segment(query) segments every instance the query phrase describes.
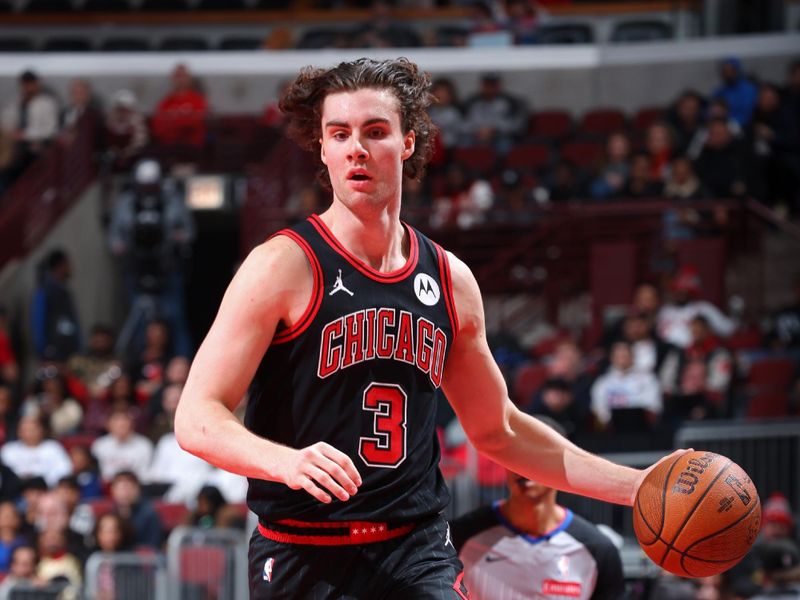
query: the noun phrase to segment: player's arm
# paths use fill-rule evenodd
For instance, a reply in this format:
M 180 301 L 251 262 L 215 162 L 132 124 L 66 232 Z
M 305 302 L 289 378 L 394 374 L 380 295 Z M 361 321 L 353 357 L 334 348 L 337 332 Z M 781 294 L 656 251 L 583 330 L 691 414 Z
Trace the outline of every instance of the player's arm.
M 312 275 L 304 252 L 287 237 L 277 236 L 251 252 L 228 287 L 215 320 L 194 359 L 175 417 L 175 435 L 181 447 L 220 468 L 252 478 L 281 482 L 293 489 L 304 489 L 322 502 L 331 502 L 331 494 L 344 501 L 356 492 L 361 480 L 351 460 L 342 452 L 322 442 L 298 450 L 281 445 L 258 436 L 246 429 L 232 412 L 244 396 L 256 370 L 268 347 L 280 322 L 290 322 L 301 315 L 312 295 Z
M 454 296 L 459 323 L 459 330 L 448 357 L 443 382 L 443 389 L 467 434 L 477 450 L 511 470 L 548 486 L 618 504 L 631 505 L 645 472 L 612 463 L 579 448 L 542 423 L 518 410 L 509 399 L 504 379 L 491 354 L 486 339 L 483 307 L 479 288 L 468 266 L 449 254 Z

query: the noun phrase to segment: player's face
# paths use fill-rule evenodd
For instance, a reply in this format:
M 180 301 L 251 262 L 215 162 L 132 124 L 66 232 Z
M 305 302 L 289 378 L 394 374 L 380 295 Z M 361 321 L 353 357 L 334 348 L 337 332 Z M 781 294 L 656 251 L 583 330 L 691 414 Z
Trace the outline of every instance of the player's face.
M 402 132 L 398 101 L 391 90 L 366 88 L 350 92 L 339 92 L 328 95 L 323 102 L 322 118 L 321 159 L 328 169 L 335 197 L 350 208 L 355 208 L 361 203 L 384 204 L 389 201 L 399 201 L 402 178 L 403 162 L 414 153 L 415 132 Z
M 555 490 L 540 483 L 526 478 L 510 471 L 507 471 L 507 482 L 511 496 L 516 496 L 521 498 L 530 503 L 537 504 L 548 498 L 551 494 L 555 496 Z

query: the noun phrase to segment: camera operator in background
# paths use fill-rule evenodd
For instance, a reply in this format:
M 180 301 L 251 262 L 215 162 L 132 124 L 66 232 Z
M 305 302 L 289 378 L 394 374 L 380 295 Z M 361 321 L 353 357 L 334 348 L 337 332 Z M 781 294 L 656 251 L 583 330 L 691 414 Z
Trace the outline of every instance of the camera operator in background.
M 184 271 L 195 235 L 195 228 L 191 213 L 185 205 L 182 191 L 177 183 L 163 178 L 159 163 L 151 159 L 142 159 L 134 168 L 132 185 L 123 191 L 113 207 L 109 232 L 109 242 L 112 253 L 121 259 L 131 310 L 118 340 L 119 353 L 137 352 L 141 349 L 145 324 L 155 319 L 163 319 L 170 327 L 172 351 L 175 355 L 190 356 L 192 350 L 184 303 Z

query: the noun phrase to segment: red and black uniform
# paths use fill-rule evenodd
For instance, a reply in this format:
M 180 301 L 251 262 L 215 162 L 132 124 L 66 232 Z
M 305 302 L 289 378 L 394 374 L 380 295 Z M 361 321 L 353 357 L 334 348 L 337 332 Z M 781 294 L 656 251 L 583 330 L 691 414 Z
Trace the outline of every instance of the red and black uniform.
M 261 522 L 251 545 L 251 594 L 258 598 L 371 598 L 408 597 L 459 598 L 454 587 L 460 568 L 441 512 L 448 502 L 447 488 L 439 469 L 439 449 L 435 434 L 436 389 L 440 386 L 447 355 L 458 328 L 446 255 L 442 249 L 408 225 L 409 255 L 404 267 L 389 273 L 378 272 L 349 253 L 317 216 L 279 233 L 293 239 L 305 252 L 313 273 L 313 295 L 306 312 L 293 327 L 278 330 L 254 378 L 244 424 L 259 436 L 299 449 L 323 440 L 351 457 L 364 483 L 350 500 L 322 504 L 303 490 L 292 490 L 282 484 L 250 478 L 248 503 Z

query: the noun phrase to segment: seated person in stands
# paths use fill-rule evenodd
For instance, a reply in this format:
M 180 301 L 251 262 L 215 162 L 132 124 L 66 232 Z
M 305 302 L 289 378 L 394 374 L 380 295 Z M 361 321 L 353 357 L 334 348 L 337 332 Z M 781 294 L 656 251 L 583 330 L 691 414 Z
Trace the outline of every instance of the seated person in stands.
M 134 550 L 134 534 L 132 524 L 118 513 L 112 512 L 100 516 L 97 520 L 94 528 L 95 552 L 124 552 Z
M 178 64 L 172 72 L 172 90 L 159 102 L 152 119 L 152 131 L 154 140 L 163 145 L 181 145 L 197 147 L 202 147 L 206 143 L 207 131 L 206 119 L 210 110 L 204 93 L 185 64 Z
M 732 355 L 712 329 L 708 319 L 702 315 L 697 315 L 689 322 L 692 335 L 692 342 L 686 350 L 687 360 L 702 362 L 706 368 L 705 393 L 722 409 L 727 398 L 734 367 Z
M 8 500 L 0 503 L 0 573 L 8 573 L 11 562 L 11 557 L 15 548 L 29 542 L 29 536 L 25 535 L 22 528 L 22 517 L 16 505 L 13 501 Z
M 714 118 L 709 121 L 708 128 L 708 136 L 696 161 L 695 166 L 701 180 L 712 196 L 716 198 L 723 198 L 742 197 L 748 194 L 750 173 L 751 154 L 741 141 L 733 137 L 727 122 L 724 118 Z
M 592 198 L 602 200 L 616 198 L 620 196 L 626 184 L 630 171 L 630 141 L 628 135 L 622 131 L 610 134 L 606 142 L 606 155 L 604 163 L 597 178 L 591 183 L 590 192 Z
M 70 590 L 69 595 L 71 596 L 82 586 L 83 572 L 80 560 L 69 551 L 67 543 L 66 529 L 50 528 L 40 532 L 38 536 L 38 547 L 40 558 L 37 568 L 37 575 L 40 580 L 51 583 L 65 584 L 65 588 Z
M 135 545 L 159 549 L 163 540 L 164 530 L 160 517 L 151 503 L 142 497 L 140 482 L 137 476 L 131 471 L 121 471 L 115 475 L 111 482 L 110 489 L 113 502 L 114 512 L 129 520 L 133 528 Z
M 83 409 L 77 401 L 69 395 L 65 378 L 58 370 L 42 369 L 37 374 L 37 378 L 31 393 L 24 401 L 21 408 L 22 414 L 38 414 L 47 420 L 50 431 L 55 438 L 60 438 L 77 432 L 82 423 Z
M 650 199 L 660 197 L 663 191 L 663 184 L 658 180 L 654 180 L 652 176 L 653 164 L 652 160 L 649 154 L 645 152 L 638 152 L 632 157 L 630 174 L 628 180 L 622 190 L 621 199 Z
M 576 435 L 585 431 L 588 426 L 588 415 L 585 408 L 576 403 L 574 395 L 573 386 L 565 379 L 561 377 L 552 377 L 547 379 L 540 390 L 536 393 L 533 403 L 524 410 L 530 414 L 537 416 L 541 416 L 551 419 L 559 425 L 564 431 L 564 436 L 574 439 Z
M 452 541 L 464 565 L 464 582 L 476 598 L 535 598 L 553 596 L 614 600 L 623 596 L 625 587 L 620 555 L 612 540 L 591 523 L 556 502 L 556 490 L 507 470 L 508 498 L 478 509 L 451 521 Z M 543 419 L 554 429 L 564 435 L 558 425 Z
M 95 440 L 91 447 L 91 451 L 98 461 L 101 476 L 104 481 L 110 481 L 119 471 L 132 471 L 140 478 L 144 477 L 150 464 L 153 451 L 153 444 L 149 439 L 134 431 L 134 421 L 132 416 L 126 408 L 114 409 L 109 418 L 107 427 L 109 433 Z
M 45 479 L 47 486 L 54 486 L 60 478 L 71 473 L 72 467 L 64 448 L 56 441 L 46 438 L 46 425 L 41 414 L 24 414 L 20 419 L 17 430 L 20 439 L 5 443 L 0 450 L 0 457 L 5 465 L 12 469 L 18 477 L 25 478 L 38 476 Z
M 611 427 L 615 411 L 643 410 L 651 426 L 657 422 L 663 410 L 662 397 L 659 382 L 652 372 L 635 370 L 631 345 L 624 341 L 617 341 L 611 348 L 611 365 L 608 371 L 596 380 L 591 389 L 591 410 L 598 424 L 603 428 Z M 636 433 L 642 431 L 634 429 L 625 433 Z
M 17 547 L 12 551 L 8 575 L 5 577 L 0 585 L 0 600 L 11 600 L 12 596 L 12 591 L 14 587 L 21 584 L 34 585 L 39 585 L 43 583 L 37 574 L 37 569 L 39 561 L 39 555 L 35 545 L 24 544 Z
M 126 89 L 122 89 L 115 92 L 112 96 L 110 109 L 105 118 L 105 129 L 104 136 L 106 147 L 106 161 L 114 171 L 128 171 L 142 157 L 142 153 L 149 142 L 150 136 L 145 116 L 138 106 L 138 102 L 133 92 Z
M 66 550 L 82 564 L 86 559 L 88 554 L 83 535 L 70 527 L 71 518 L 70 509 L 63 495 L 52 489 L 41 495 L 36 505 L 34 515 L 34 521 L 36 529 L 39 534 L 54 531 L 59 532 L 63 544 Z M 41 546 L 39 551 L 43 553 Z
M 505 91 L 500 77 L 492 72 L 482 76 L 479 91 L 465 102 L 465 117 L 463 125 L 467 144 L 492 144 L 499 152 L 507 152 L 525 132 L 527 126 L 528 110 L 524 100 Z

